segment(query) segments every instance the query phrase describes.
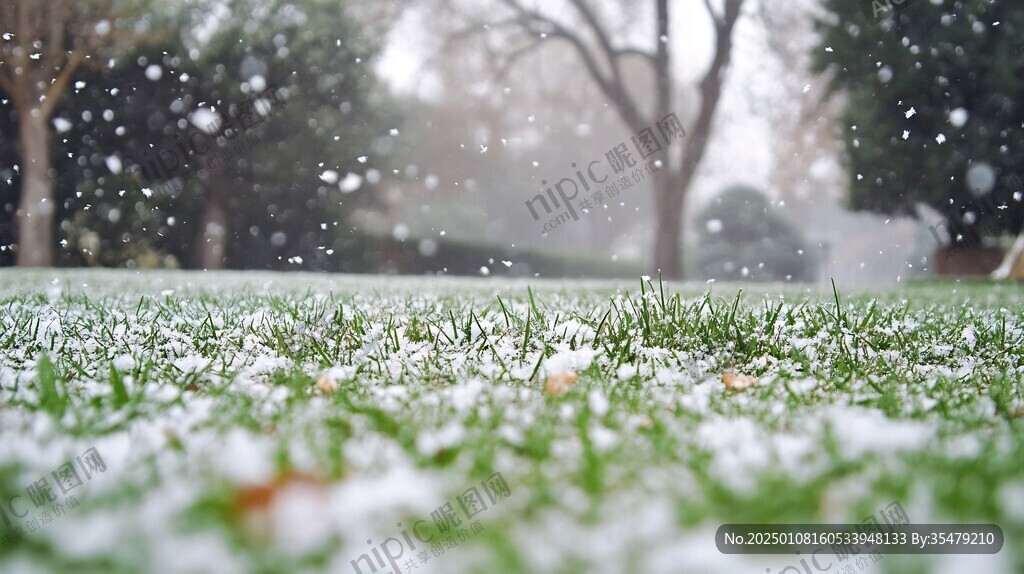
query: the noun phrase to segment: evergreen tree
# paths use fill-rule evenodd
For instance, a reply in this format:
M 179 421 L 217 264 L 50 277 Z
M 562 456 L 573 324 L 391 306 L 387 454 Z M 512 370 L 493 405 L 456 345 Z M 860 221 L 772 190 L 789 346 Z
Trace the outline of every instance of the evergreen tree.
M 55 116 L 60 232 L 65 248 L 60 260 L 66 264 L 179 264 L 196 267 L 341 269 L 345 251 L 358 250 L 361 236 L 353 234 L 348 219 L 356 205 L 374 200 L 370 190 L 385 172 L 395 145 L 390 131 L 398 119 L 389 101 L 379 98 L 371 66 L 380 48 L 381 34 L 363 32 L 362 24 L 341 5 L 323 0 L 278 1 L 233 0 L 187 5 L 155 26 L 165 32 L 145 45 L 128 49 L 102 69 L 83 71 Z M 342 186 L 348 173 L 355 174 Z
M 916 2 L 899 11 L 888 10 L 875 21 L 865 15 L 858 3 L 845 0 L 823 0 L 828 16 L 819 22 L 821 41 L 814 55 L 817 71 L 832 73 L 833 88 L 847 96 L 847 106 L 841 120 L 850 178 L 849 202 L 852 208 L 896 215 L 916 215 L 916 204 L 927 204 L 943 213 L 956 225 L 952 234 L 967 242 L 981 235 L 1019 232 L 1024 222 L 1024 205 L 1015 174 L 1024 169 L 1024 13 L 1014 0 L 954 0 Z

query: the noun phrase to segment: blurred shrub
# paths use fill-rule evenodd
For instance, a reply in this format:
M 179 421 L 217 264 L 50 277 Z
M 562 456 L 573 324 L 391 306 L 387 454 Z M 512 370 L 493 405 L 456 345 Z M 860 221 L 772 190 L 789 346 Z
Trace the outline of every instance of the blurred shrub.
M 505 246 L 453 240 L 415 239 L 397 240 L 392 237 L 353 234 L 335 241 L 333 248 L 340 256 L 323 265 L 327 271 L 353 273 L 438 274 L 452 275 L 563 278 L 622 278 L 635 279 L 645 272 L 643 265 L 636 261 L 613 261 L 608 257 L 515 248 Z
M 181 262 L 176 247 L 194 234 L 194 228 L 180 224 L 184 214 L 195 212 L 194 201 L 179 197 L 181 193 L 168 189 L 139 189 L 130 178 L 123 176 L 105 176 L 100 181 L 86 180 L 77 185 L 76 199 L 83 206 L 69 213 L 60 223 L 61 250 L 58 254 L 61 265 L 142 268 L 180 268 Z
M 815 265 L 802 234 L 782 217 L 773 211 L 766 197 L 756 189 L 744 186 L 733 186 L 726 189 L 698 214 L 699 237 L 696 270 L 701 278 L 731 281 L 813 281 Z

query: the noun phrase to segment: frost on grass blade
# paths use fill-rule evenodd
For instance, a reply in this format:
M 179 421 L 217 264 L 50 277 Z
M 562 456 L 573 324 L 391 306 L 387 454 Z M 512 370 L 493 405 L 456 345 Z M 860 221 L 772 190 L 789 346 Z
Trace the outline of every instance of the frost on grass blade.
M 48 271 L 44 282 L 29 273 L 0 284 L 10 302 L 0 310 L 5 345 L 0 350 L 0 471 L 24 498 L 13 500 L 19 514 L 32 504 L 24 491 L 97 438 L 107 466 L 103 479 L 75 488 L 103 490 L 69 516 L 25 535 L 35 547 L 50 545 L 54 567 L 87 555 L 123 571 L 144 571 L 168 553 L 186 556 L 193 571 L 238 571 L 271 555 L 290 571 L 336 571 L 357 558 L 365 573 L 375 550 L 406 548 L 400 565 L 426 551 L 430 560 L 415 571 L 470 571 L 479 560 L 500 571 L 558 571 L 579 560 L 584 571 L 676 572 L 689 555 L 707 555 L 709 573 L 785 569 L 720 555 L 702 526 L 723 523 L 723 509 L 742 499 L 751 513 L 773 515 L 784 501 L 788 516 L 814 523 L 854 521 L 880 500 L 906 495 L 914 520 L 934 520 L 967 511 L 992 521 L 1020 522 L 1019 417 L 1024 324 L 1013 311 L 1024 305 L 1020 290 L 939 292 L 911 285 L 909 297 L 835 299 L 824 295 L 717 297 L 698 291 L 636 293 L 552 282 L 533 289 L 494 290 L 463 279 L 441 285 L 415 279 L 220 275 L 197 280 L 191 275 Z M 625 511 L 647 526 L 607 545 L 598 558 L 573 552 L 593 539 L 594 529 L 617 529 Z M 506 484 L 491 492 L 523 492 L 494 504 L 480 482 L 499 470 Z M 961 497 L 958 484 L 977 482 L 978 460 L 994 461 L 985 471 L 986 488 Z M 432 515 L 450 501 L 461 522 L 453 527 L 448 511 L 436 514 L 449 530 L 441 533 Z M 29 545 L 13 541 L 14 552 L 0 551 L 0 572 Z M 472 485 L 489 507 L 483 517 L 463 492 Z M 119 554 L 116 541 L 129 531 L 137 553 Z M 59 297 L 43 297 L 55 273 L 63 287 Z M 1015 571 L 988 563 L 984 572 Z M 987 509 L 1003 503 L 1005 517 Z

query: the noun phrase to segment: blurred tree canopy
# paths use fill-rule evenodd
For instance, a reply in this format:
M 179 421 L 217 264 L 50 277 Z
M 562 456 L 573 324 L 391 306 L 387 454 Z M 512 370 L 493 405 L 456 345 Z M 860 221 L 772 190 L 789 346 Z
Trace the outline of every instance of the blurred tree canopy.
M 328 0 L 269 1 L 253 0 L 208 1 L 181 4 L 152 26 L 165 32 L 137 45 L 124 46 L 103 68 L 80 70 L 53 119 L 57 183 L 60 259 L 63 264 L 326 269 L 345 250 L 359 250 L 362 239 L 353 235 L 346 219 L 358 205 L 374 200 L 370 193 L 395 151 L 391 130 L 398 127 L 394 105 L 380 97 L 371 66 L 384 35 L 362 26 L 362 15 Z M 11 157 L 15 140 L 0 138 L 0 157 Z M 16 118 L 0 112 L 3 134 Z M 4 186 L 17 187 L 17 173 Z
M 950 0 L 912 3 L 897 14 L 889 11 L 876 23 L 865 16 L 858 1 L 824 0 L 827 15 L 817 23 L 822 39 L 814 54 L 816 71 L 831 73 L 832 87 L 846 96 L 846 109 L 841 120 L 850 178 L 849 202 L 852 208 L 896 215 L 916 215 L 916 204 L 923 203 L 945 213 L 951 221 L 965 222 L 964 237 L 1020 232 L 1024 218 L 1019 187 L 1011 183 L 1024 164 L 1024 12 L 1015 0 Z
M 799 231 L 781 216 L 774 212 L 764 194 L 750 187 L 740 185 L 727 188 L 699 213 L 697 219 L 700 251 L 697 260 L 698 273 L 702 278 L 732 281 L 810 281 L 814 279 L 815 263 Z
M 17 171 L 18 185 L 15 214 L 17 241 L 4 247 L 15 254 L 18 265 L 27 266 L 52 266 L 55 261 L 54 225 L 57 203 L 55 194 L 51 119 L 70 87 L 74 76 L 84 68 L 101 65 L 104 53 L 113 46 L 135 44 L 135 39 L 149 32 L 147 18 L 139 16 L 143 7 L 133 0 L 6 0 L 0 3 L 0 101 L 10 111 L 7 120 L 14 120 L 10 134 L 16 133 L 20 163 L 12 164 L 12 171 Z

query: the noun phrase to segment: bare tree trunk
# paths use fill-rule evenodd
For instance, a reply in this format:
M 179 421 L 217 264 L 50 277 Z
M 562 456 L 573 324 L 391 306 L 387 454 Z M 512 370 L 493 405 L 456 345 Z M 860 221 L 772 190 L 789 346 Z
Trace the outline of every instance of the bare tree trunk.
M 680 188 L 678 178 L 675 173 L 670 171 L 657 180 L 654 205 L 657 211 L 655 232 L 654 261 L 655 265 L 666 279 L 682 279 L 683 262 L 681 250 L 684 190 Z
M 29 106 L 21 106 L 19 110 L 19 134 L 21 143 L 22 193 L 17 214 L 17 265 L 39 267 L 52 266 L 54 262 L 54 217 L 56 210 L 54 195 L 54 183 L 51 177 L 50 136 L 46 123 L 41 114 L 34 116 Z
M 656 181 L 654 193 L 654 204 L 657 211 L 654 244 L 654 264 L 666 279 L 682 279 L 682 207 L 686 189 L 680 188 L 679 163 L 673 156 L 671 147 L 666 151 L 664 175 Z M 656 120 L 661 120 L 673 111 L 671 60 L 670 50 L 669 4 L 668 0 L 658 0 L 656 4 L 657 24 L 657 37 L 665 40 L 658 41 L 653 61 L 656 81 Z
M 203 210 L 194 248 L 194 262 L 197 268 L 211 270 L 224 269 L 227 251 L 228 225 L 228 218 L 225 203 L 221 194 L 215 191 L 207 192 L 206 204 Z

